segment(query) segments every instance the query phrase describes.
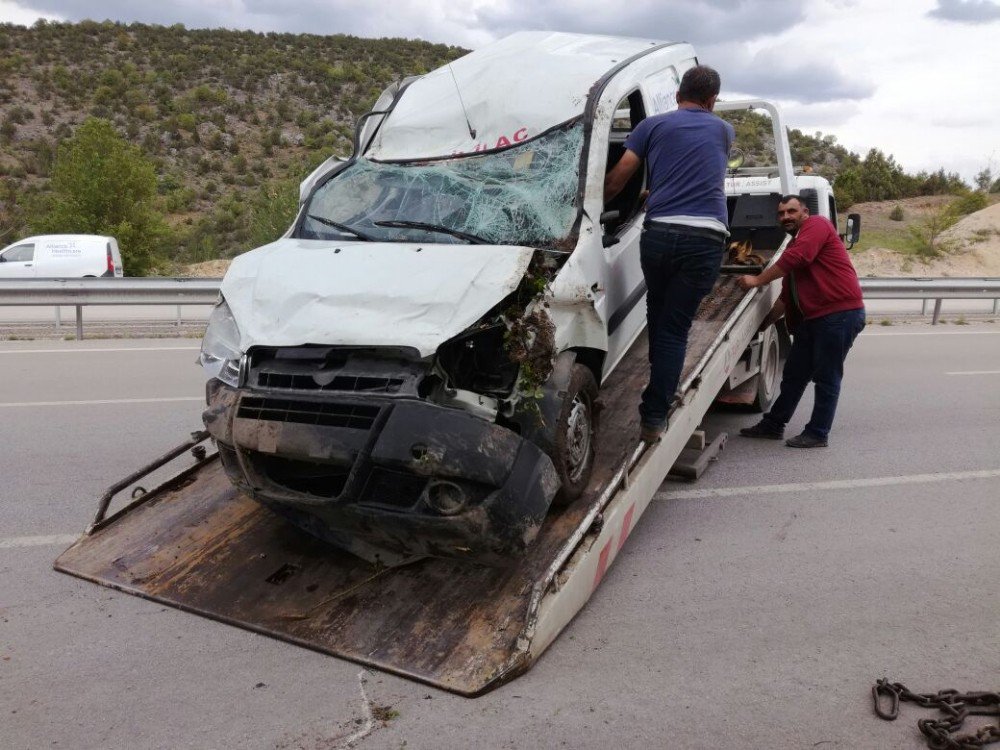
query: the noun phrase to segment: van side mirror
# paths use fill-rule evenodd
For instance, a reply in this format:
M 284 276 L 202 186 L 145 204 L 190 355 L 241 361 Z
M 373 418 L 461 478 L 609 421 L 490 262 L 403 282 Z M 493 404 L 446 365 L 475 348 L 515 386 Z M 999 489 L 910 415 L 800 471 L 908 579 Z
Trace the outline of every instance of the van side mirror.
M 848 215 L 845 228 L 845 233 L 843 237 L 845 241 L 848 245 L 848 249 L 852 248 L 858 241 L 860 237 L 861 223 L 860 214 L 854 213 Z

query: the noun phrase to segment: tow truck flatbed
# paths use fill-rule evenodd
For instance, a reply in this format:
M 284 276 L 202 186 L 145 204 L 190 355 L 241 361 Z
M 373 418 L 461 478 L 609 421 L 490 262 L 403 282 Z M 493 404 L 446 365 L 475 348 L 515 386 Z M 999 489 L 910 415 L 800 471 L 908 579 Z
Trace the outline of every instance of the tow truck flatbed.
M 505 570 L 439 559 L 424 559 L 399 568 L 378 568 L 314 539 L 234 490 L 214 453 L 106 519 L 100 511 L 97 522 L 55 562 L 55 569 L 99 584 L 469 696 L 482 693 L 526 671 L 591 596 L 626 539 L 746 349 L 775 299 L 776 289 L 742 292 L 733 276 L 723 276 L 702 305 L 692 328 L 681 388 L 682 397 L 660 442 L 648 449 L 638 443 L 637 398 L 648 376 L 647 343 L 642 334 L 600 391 L 601 417 L 593 479 L 585 494 L 568 508 L 554 509 L 522 561 Z

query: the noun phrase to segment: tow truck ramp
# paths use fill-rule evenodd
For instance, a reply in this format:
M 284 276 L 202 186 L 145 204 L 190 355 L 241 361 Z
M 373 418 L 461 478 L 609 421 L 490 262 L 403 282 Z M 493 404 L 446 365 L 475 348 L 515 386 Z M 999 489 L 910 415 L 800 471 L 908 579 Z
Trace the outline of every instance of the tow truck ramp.
M 468 696 L 478 695 L 526 671 L 589 599 L 755 335 L 777 294 L 770 288 L 744 293 L 733 276 L 724 275 L 701 307 L 691 332 L 679 402 L 661 441 L 649 449 L 638 443 L 637 398 L 648 377 L 647 345 L 643 334 L 601 389 L 601 409 L 593 480 L 582 497 L 566 509 L 554 509 L 525 557 L 510 569 L 489 568 L 441 559 L 424 559 L 399 568 L 378 568 L 317 541 L 233 489 L 216 456 L 196 451 L 197 463 L 106 519 L 110 491 L 89 531 L 55 561 L 55 569 L 86 580 Z M 123 489 L 139 479 L 139 472 L 112 489 Z M 192 443 L 172 453 L 183 454 Z

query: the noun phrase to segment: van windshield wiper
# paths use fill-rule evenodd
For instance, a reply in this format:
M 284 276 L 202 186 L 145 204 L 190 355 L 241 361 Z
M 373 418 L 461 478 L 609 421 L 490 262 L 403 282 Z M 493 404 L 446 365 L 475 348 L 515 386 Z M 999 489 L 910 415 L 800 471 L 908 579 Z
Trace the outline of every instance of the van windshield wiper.
M 324 217 L 311 214 L 307 214 L 307 217 L 325 225 L 354 235 L 364 241 L 374 241 L 374 238 L 348 225 L 328 219 Z
M 384 227 L 421 229 L 450 235 L 474 244 L 492 244 L 487 240 L 478 236 L 440 225 L 416 221 L 394 220 L 378 221 L 372 222 L 377 226 Z

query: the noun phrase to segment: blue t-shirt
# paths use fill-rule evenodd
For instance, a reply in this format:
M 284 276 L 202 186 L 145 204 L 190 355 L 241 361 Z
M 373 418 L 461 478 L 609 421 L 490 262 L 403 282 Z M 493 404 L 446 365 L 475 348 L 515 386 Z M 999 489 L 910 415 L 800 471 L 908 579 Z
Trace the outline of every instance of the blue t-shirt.
M 647 217 L 652 218 L 681 215 L 711 217 L 728 226 L 728 215 L 724 190 L 724 180 L 728 155 L 735 137 L 734 127 L 706 109 L 680 109 L 646 118 L 628 136 L 624 147 L 646 161 L 649 171 L 649 197 L 647 203 Z

